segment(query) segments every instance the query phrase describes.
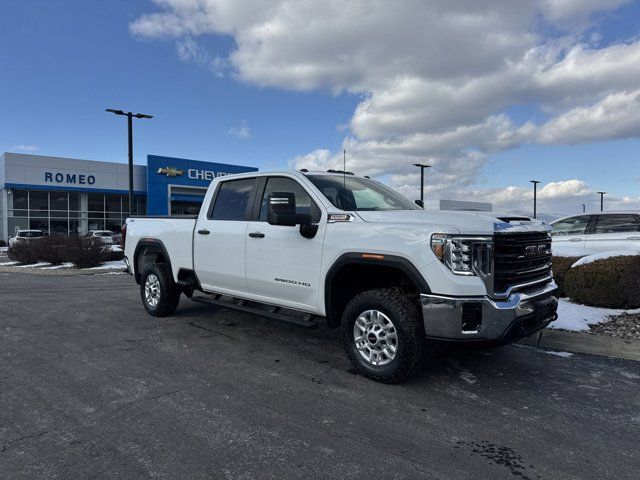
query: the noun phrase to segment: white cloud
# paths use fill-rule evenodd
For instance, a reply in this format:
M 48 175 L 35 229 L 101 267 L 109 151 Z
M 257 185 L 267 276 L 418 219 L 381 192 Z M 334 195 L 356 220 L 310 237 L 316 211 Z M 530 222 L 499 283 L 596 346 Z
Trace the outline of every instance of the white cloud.
M 231 36 L 235 46 L 228 56 L 217 60 L 239 80 L 255 85 L 305 91 L 324 89 L 335 93 L 345 91 L 363 96 L 355 110 L 341 149 L 335 152 L 320 148 L 290 161 L 293 166 L 321 169 L 342 167 L 342 147 L 348 151 L 347 169 L 383 177 L 408 195 L 419 187 L 414 162 L 427 160 L 434 165 L 429 174 L 431 191 L 495 200 L 497 204 L 523 204 L 527 189 L 482 190 L 477 187 L 481 169 L 491 154 L 526 143 L 573 144 L 640 136 L 639 90 L 640 80 L 640 39 L 599 47 L 598 38 L 583 30 L 597 12 L 613 11 L 627 0 L 541 0 L 522 2 L 510 0 L 446 0 L 387 2 L 376 0 L 261 0 L 154 0 L 160 11 L 140 17 L 130 27 L 134 34 L 152 38 L 163 37 L 178 38 L 180 55 L 195 62 L 202 55 L 193 38 L 205 34 Z M 545 121 L 517 123 L 506 113 L 511 106 L 536 106 Z M 573 195 L 545 197 L 541 190 L 541 201 L 575 202 Z M 544 31 L 554 31 L 554 37 L 544 37 Z
M 30 144 L 22 144 L 20 145 L 12 146 L 9 150 L 14 150 L 30 152 L 38 151 L 40 149 L 38 145 Z
M 246 120 L 242 120 L 239 126 L 235 127 L 228 128 L 228 134 L 232 135 L 238 138 L 243 140 L 251 138 L 251 130 Z

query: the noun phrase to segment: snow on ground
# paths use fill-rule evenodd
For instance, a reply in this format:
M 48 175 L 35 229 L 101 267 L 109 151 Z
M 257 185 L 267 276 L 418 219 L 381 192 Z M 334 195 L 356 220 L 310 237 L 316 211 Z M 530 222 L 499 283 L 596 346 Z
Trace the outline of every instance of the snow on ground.
M 70 262 L 66 262 L 59 265 L 53 265 L 47 266 L 40 268 L 43 270 L 54 270 L 59 269 L 74 268 L 74 264 Z
M 547 354 L 561 357 L 566 358 L 573 356 L 573 354 L 569 352 L 561 351 L 557 351 L 543 350 L 543 352 Z
M 125 260 L 118 260 L 114 261 L 111 261 L 105 262 L 101 265 L 97 267 L 90 268 L 89 270 L 93 270 L 112 269 L 119 268 L 126 269 L 126 265 L 124 261 Z
M 596 261 L 613 257 L 622 256 L 633 256 L 638 255 L 638 252 L 631 250 L 621 250 L 615 251 L 603 252 L 591 255 L 586 256 L 581 258 L 574 263 L 571 268 L 592 263 Z
M 8 250 L 8 247 L 0 247 L 0 254 L 6 254 Z
M 626 312 L 631 313 L 639 313 L 640 309 L 636 310 L 632 310 L 612 309 L 593 307 L 572 303 L 568 299 L 564 298 L 559 300 L 558 311 L 558 319 L 550 324 L 548 328 L 569 330 L 574 331 L 589 331 L 589 325 L 601 323 L 606 320 L 609 316 L 618 315 Z
M 121 247 L 118 245 L 110 245 L 110 250 L 113 252 L 121 252 L 123 251 Z
M 46 267 L 50 265 L 48 262 L 37 262 L 39 263 L 24 265 L 17 265 L 16 268 L 37 268 Z

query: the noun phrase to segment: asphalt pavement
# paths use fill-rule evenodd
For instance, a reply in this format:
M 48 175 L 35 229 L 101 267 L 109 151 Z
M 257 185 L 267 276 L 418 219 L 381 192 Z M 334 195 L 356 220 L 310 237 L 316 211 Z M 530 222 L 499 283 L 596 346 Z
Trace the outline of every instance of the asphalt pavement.
M 53 277 L 7 273 L 0 276 L 0 479 L 76 478 L 171 479 L 221 478 L 242 479 L 336 478 L 345 479 L 436 478 L 615 479 L 638 478 L 640 470 L 640 363 L 585 355 L 565 357 L 520 345 L 489 350 L 460 348 L 434 351 L 418 376 L 404 384 L 392 386 L 375 383 L 355 374 L 343 353 L 339 330 L 306 330 L 264 318 L 183 300 L 175 316 L 163 319 L 152 318 L 143 311 L 137 286 L 129 275 Z

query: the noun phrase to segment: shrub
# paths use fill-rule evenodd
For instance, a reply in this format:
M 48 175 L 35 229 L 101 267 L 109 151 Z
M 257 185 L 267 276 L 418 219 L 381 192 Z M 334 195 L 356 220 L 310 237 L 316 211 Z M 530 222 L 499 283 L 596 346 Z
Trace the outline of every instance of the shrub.
M 7 244 L 4 240 L 0 239 L 0 247 L 6 247 L 7 245 Z
M 30 244 L 25 242 L 26 243 L 18 243 L 13 246 L 9 248 L 7 252 L 9 259 L 21 263 L 19 264 L 27 265 L 37 263 L 38 260 L 34 250 Z
M 118 261 L 123 259 L 124 257 L 124 253 L 122 250 L 114 251 L 107 247 L 105 250 L 103 258 L 102 262 L 103 261 Z
M 640 307 L 640 256 L 633 256 L 612 257 L 576 267 L 569 270 L 564 277 L 564 288 L 568 296 L 575 302 L 598 307 L 617 308 L 635 308 Z
M 555 282 L 558 286 L 558 295 L 561 297 L 565 297 L 567 296 L 566 292 L 564 288 L 564 281 L 566 273 L 571 269 L 572 264 L 576 262 L 580 257 L 556 257 L 554 256 L 552 260 L 552 265 L 553 275 Z
M 106 257 L 106 250 L 104 245 L 99 239 L 83 237 L 70 236 L 66 238 L 63 257 L 64 261 L 73 263 L 78 268 L 89 268 L 98 266 L 103 262 Z
M 18 244 L 8 250 L 9 258 L 22 264 L 31 264 L 39 262 L 47 262 L 56 265 L 66 262 L 72 263 L 78 268 L 89 268 L 99 266 L 102 262 L 110 260 L 118 260 L 123 258 L 123 252 L 112 252 L 98 239 L 73 236 L 50 236 Z
M 38 261 L 51 263 L 53 265 L 59 265 L 65 261 L 64 254 L 65 245 L 67 237 L 65 237 L 58 235 L 54 235 L 36 239 L 28 243 Z

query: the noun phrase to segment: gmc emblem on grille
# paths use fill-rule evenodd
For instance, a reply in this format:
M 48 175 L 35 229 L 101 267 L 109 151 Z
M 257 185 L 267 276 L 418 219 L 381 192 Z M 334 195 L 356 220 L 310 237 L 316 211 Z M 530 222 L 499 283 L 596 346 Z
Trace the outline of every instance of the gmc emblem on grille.
M 537 245 L 530 245 L 525 247 L 524 255 L 528 257 L 531 256 L 538 256 L 543 255 L 547 252 L 546 247 L 544 244 L 539 244 Z

